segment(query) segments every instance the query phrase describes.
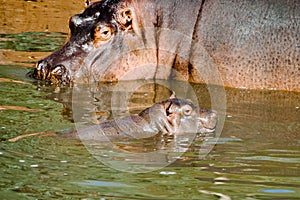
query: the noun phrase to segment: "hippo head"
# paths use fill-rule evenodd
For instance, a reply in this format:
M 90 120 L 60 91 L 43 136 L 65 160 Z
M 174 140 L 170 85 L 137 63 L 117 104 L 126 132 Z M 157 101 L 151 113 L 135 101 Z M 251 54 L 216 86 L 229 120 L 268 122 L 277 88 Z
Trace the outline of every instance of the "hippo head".
M 176 98 L 172 97 L 164 101 L 155 104 L 151 107 L 141 112 L 139 115 L 154 127 L 158 130 L 164 133 L 178 134 L 191 133 L 209 133 L 214 132 L 217 124 L 217 113 L 216 111 L 200 108 L 188 100 Z
M 69 25 L 70 33 L 68 41 L 66 42 L 64 46 L 52 54 L 38 62 L 32 76 L 37 79 L 44 80 L 50 80 L 54 82 L 64 82 L 68 83 L 74 79 L 76 75 L 75 75 L 82 66 L 92 66 L 93 58 L 92 52 L 97 51 L 97 59 L 102 56 L 103 60 L 110 57 L 111 53 L 106 49 L 112 48 L 112 46 L 120 46 L 120 37 L 116 37 L 124 32 L 129 32 L 132 28 L 132 12 L 130 8 L 128 8 L 123 0 L 102 0 L 102 1 L 91 3 L 87 0 L 87 7 L 83 12 L 83 13 L 72 16 L 69 20 Z
M 181 133 L 191 132 L 189 131 L 200 133 L 209 133 L 214 132 L 217 124 L 217 112 L 212 110 L 205 109 L 194 105 L 194 104 L 187 100 L 174 98 L 170 98 L 165 104 L 169 106 L 166 110 L 167 117 L 171 124 L 177 126 L 176 132 Z

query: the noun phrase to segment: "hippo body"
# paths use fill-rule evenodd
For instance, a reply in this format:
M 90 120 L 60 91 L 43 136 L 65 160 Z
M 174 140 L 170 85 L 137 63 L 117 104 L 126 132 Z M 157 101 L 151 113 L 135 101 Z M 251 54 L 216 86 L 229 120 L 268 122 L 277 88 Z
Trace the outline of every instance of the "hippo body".
M 217 123 L 217 112 L 197 107 L 189 101 L 183 99 L 171 98 L 170 99 L 156 103 L 149 108 L 142 111 L 138 115 L 133 115 L 110 121 L 104 122 L 98 125 L 93 125 L 78 131 L 78 135 L 80 139 L 85 141 L 89 140 L 98 141 L 96 140 L 104 141 L 108 139 L 112 140 L 125 139 L 134 139 L 149 138 L 161 133 L 171 135 L 205 133 L 209 133 L 214 131 Z
M 244 0 L 238 1 L 214 0 L 103 0 L 91 4 L 81 13 L 70 18 L 70 37 L 66 44 L 60 49 L 38 63 L 33 76 L 38 79 L 60 82 L 81 81 L 114 81 L 122 79 L 140 79 L 149 78 L 164 79 L 175 78 L 195 82 L 213 84 L 221 84 L 204 76 L 209 72 L 198 70 L 198 66 L 205 68 L 212 68 L 212 62 L 220 74 L 225 86 L 254 89 L 274 89 L 300 91 L 300 19 L 300 3 L 296 1 L 275 0 L 267 1 L 256 1 Z M 193 53 L 201 46 L 200 54 Z

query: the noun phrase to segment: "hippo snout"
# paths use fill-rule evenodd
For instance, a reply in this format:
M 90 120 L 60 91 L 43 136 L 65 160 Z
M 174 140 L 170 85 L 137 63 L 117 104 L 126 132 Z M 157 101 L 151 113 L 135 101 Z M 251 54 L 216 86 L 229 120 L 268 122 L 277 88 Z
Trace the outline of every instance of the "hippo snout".
M 215 130 L 217 123 L 218 119 L 217 112 L 213 110 L 207 110 L 201 109 L 200 113 L 199 111 L 199 115 L 198 119 L 200 128 L 202 129 L 201 132 L 211 132 L 215 131 Z
M 64 65 L 60 64 L 52 66 L 46 61 L 44 60 L 40 60 L 37 64 L 35 70 L 34 68 L 33 77 L 40 80 L 48 80 L 53 82 L 68 83 L 70 82 L 70 77 L 69 73 L 67 69 Z

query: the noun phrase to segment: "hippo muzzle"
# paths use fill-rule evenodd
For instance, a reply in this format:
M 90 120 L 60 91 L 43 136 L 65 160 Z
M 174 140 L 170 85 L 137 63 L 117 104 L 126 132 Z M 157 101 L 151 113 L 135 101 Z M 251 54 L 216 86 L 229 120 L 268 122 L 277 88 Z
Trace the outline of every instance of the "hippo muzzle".
M 209 133 L 214 132 L 217 124 L 217 118 L 218 120 L 217 113 L 217 112 L 213 110 L 199 109 L 199 115 L 197 119 L 198 123 L 198 132 L 203 133 Z
M 32 72 L 31 76 L 36 79 L 43 80 L 47 80 L 56 83 L 62 83 L 66 84 L 70 83 L 71 79 L 70 75 L 68 70 L 64 65 L 60 64 L 53 66 L 48 65 L 47 63 L 42 60 L 37 64 L 37 65 L 33 72 Z

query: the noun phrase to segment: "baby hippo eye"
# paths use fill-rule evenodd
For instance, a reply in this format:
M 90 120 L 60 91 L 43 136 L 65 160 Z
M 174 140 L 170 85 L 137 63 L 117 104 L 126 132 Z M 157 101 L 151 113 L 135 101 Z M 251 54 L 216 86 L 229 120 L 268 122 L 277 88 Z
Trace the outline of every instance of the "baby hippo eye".
M 189 105 L 184 105 L 182 108 L 182 114 L 186 116 L 190 116 L 192 114 L 193 108 Z

